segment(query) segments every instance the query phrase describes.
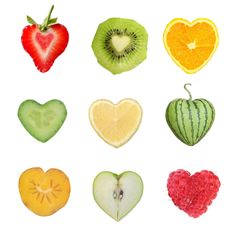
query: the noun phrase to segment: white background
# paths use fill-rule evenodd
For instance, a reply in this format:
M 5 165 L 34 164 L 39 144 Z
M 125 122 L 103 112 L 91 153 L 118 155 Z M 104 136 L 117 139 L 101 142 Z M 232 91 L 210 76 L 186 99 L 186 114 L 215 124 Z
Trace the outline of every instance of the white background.
M 213 235 L 236 235 L 235 220 L 236 203 L 235 198 L 236 191 L 235 152 L 235 86 L 236 18 L 234 0 L 215 1 L 200 0 L 196 1 L 186 0 L 139 1 L 123 0 L 94 0 L 78 1 L 66 0 L 56 1 L 11 0 L 1 1 L 0 12 L 1 31 L 0 42 L 0 95 L 1 99 L 0 134 L 0 235 L 36 235 L 71 235 L 125 236 L 132 235 L 174 235 L 178 236 Z M 113 75 L 98 64 L 91 48 L 91 43 L 98 24 L 111 17 L 121 17 L 134 19 L 144 25 L 149 34 L 148 57 L 143 63 L 131 71 L 118 75 Z M 187 74 L 174 64 L 165 50 L 162 39 L 163 32 L 168 22 L 177 16 L 191 20 L 201 17 L 206 17 L 214 21 L 218 28 L 220 37 L 219 46 L 209 63 L 198 73 L 191 75 Z M 23 205 L 18 190 L 18 178 L 25 169 L 38 166 L 46 170 L 53 167 L 63 170 L 70 179 L 72 189 L 70 198 L 66 206 L 55 214 L 48 217 L 40 217 L 34 214 Z M 143 108 L 143 120 L 137 133 L 127 144 L 117 150 L 100 139 L 91 127 L 88 117 L 88 109 L 93 101 L 103 98 L 116 102 L 129 97 L 137 100 Z M 102 211 L 96 204 L 92 195 L 92 183 L 95 176 L 104 169 L 117 173 L 127 170 L 135 171 L 142 176 L 144 183 L 144 194 L 139 204 L 121 222 L 116 222 Z M 205 169 L 211 170 L 218 175 L 222 183 L 219 193 L 207 213 L 196 219 L 191 218 L 176 207 L 168 197 L 166 186 L 169 173 L 179 168 L 188 170 L 192 173 Z M 43 74 L 36 70 L 31 58 L 22 48 L 20 37 L 26 23 L 26 14 L 31 16 L 40 24 L 46 16 L 52 4 L 56 5 L 52 16 L 59 16 L 59 22 L 66 26 L 71 37 L 67 49 L 57 60 L 49 72 Z M 216 119 L 210 131 L 200 143 L 193 147 L 189 147 L 183 144 L 172 134 L 165 121 L 165 110 L 168 103 L 175 98 L 189 97 L 183 88 L 185 82 L 192 82 L 191 92 L 194 98 L 205 98 L 212 102 L 216 110 Z M 67 119 L 59 132 L 49 141 L 43 144 L 32 138 L 22 126 L 17 117 L 17 110 L 22 101 L 30 98 L 42 103 L 55 98 L 65 102 L 68 112 Z

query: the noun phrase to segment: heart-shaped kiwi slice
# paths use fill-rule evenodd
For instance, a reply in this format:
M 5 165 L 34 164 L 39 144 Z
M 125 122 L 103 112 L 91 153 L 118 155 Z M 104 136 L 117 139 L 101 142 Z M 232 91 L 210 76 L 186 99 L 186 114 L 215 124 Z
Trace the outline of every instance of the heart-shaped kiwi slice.
M 93 40 L 92 44 L 92 48 L 95 55 L 99 64 L 114 74 L 118 74 L 123 72 L 128 71 L 136 67 L 146 59 L 147 51 L 148 34 L 143 26 L 137 22 L 131 19 L 119 18 L 111 18 L 103 22 L 99 25 Z

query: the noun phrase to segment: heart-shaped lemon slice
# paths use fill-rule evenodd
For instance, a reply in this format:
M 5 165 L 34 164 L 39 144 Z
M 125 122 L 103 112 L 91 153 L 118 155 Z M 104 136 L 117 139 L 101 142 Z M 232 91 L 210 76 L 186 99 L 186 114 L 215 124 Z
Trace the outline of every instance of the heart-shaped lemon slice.
M 219 39 L 218 33 L 217 29 L 215 25 L 211 20 L 204 18 L 200 18 L 190 22 L 184 19 L 176 18 L 169 23 L 165 29 L 163 38 L 165 47 L 168 53 L 176 64 L 182 68 L 186 73 L 194 73 L 198 71 L 208 63 L 217 48 Z
M 125 99 L 114 105 L 111 101 L 107 100 L 98 100 L 93 103 L 90 108 L 89 112 L 89 116 L 91 124 L 94 129 L 101 138 L 106 142 L 111 145 L 115 147 L 119 147 L 126 143 L 136 132 L 140 124 L 142 117 L 142 109 L 138 102 L 132 99 Z

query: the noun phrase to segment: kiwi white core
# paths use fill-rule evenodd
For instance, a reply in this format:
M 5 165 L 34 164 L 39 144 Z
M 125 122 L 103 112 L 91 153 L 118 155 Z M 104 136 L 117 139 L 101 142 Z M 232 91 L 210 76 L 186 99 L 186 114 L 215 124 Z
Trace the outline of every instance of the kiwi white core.
M 111 41 L 113 46 L 115 50 L 119 53 L 123 51 L 129 46 L 131 41 L 130 37 L 125 35 L 121 36 L 113 35 Z

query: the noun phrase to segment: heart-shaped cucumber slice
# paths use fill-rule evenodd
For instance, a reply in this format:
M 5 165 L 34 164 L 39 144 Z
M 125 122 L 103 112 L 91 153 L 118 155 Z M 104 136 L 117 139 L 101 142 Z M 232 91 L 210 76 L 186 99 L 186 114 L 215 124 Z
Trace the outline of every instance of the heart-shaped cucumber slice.
M 97 175 L 94 180 L 93 187 L 93 192 L 94 198 L 99 207 L 110 216 L 117 221 L 119 221 L 131 211 L 137 204 L 140 200 L 142 196 L 143 190 L 143 183 L 141 177 L 137 173 L 129 171 L 123 172 L 122 174 L 118 175 L 108 171 L 104 171 Z
M 41 142 L 46 142 L 56 134 L 63 124 L 65 120 L 67 115 L 67 111 L 64 103 L 60 101 L 55 99 L 56 100 L 51 100 L 44 104 L 40 104 L 33 100 L 27 100 L 22 102 L 18 110 L 18 115 L 19 119 L 26 130 L 36 139 Z

